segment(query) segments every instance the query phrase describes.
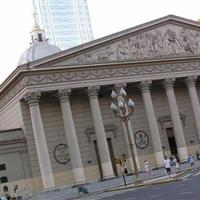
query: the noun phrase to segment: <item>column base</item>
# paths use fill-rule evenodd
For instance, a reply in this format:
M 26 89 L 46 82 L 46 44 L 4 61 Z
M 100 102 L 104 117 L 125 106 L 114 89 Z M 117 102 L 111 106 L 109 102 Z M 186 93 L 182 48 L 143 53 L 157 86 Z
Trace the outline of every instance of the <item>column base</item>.
M 180 147 L 176 150 L 178 151 L 179 160 L 182 162 L 186 161 L 188 158 L 188 154 L 187 147 Z
M 75 181 L 75 182 L 77 185 L 80 184 L 84 184 L 86 181 L 84 172 L 83 168 L 75 168 L 72 170 L 74 175 Z
M 108 163 L 103 163 L 101 164 L 103 173 L 103 179 L 109 179 L 115 177 L 112 166 L 111 162 L 106 162 Z
M 163 166 L 164 162 L 164 158 L 163 151 L 161 152 L 156 152 L 154 153 L 156 165 L 156 167 L 160 167 Z

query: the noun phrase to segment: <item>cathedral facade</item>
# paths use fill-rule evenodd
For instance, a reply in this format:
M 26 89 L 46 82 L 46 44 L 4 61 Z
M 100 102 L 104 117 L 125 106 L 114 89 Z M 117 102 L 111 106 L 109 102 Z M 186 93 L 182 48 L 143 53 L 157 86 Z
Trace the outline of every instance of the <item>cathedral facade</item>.
M 199 149 L 200 133 L 199 79 L 200 71 L 200 24 L 194 21 L 170 15 L 79 46 L 38 59 L 20 64 L 6 80 L 0 85 L 0 152 L 1 156 L 0 165 L 2 183 L 11 187 L 16 184 L 23 189 L 26 194 L 54 187 L 69 186 L 87 182 L 119 176 L 120 171 L 115 159 L 121 155 L 127 155 L 128 173 L 134 173 L 133 159 L 129 146 L 133 146 L 136 163 L 139 170 L 144 170 L 144 160 L 148 160 L 152 167 L 162 167 L 164 156 L 176 155 L 182 162 L 186 161 L 189 153 L 194 154 Z M 117 90 L 123 87 L 127 94 L 135 103 L 134 112 L 129 119 L 128 124 L 131 140 L 127 135 L 127 130 L 122 120 L 116 118 L 110 107 L 112 90 Z

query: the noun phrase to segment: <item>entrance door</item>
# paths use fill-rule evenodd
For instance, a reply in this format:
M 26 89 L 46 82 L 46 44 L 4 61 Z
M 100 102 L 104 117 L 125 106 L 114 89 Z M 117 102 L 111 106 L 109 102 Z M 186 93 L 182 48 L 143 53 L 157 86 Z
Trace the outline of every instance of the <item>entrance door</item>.
M 114 175 L 117 176 L 118 174 L 117 175 L 117 170 L 116 166 L 115 161 L 113 150 L 111 140 L 111 138 L 107 138 L 107 139 L 109 150 L 110 155 L 113 169 Z
M 97 162 L 99 169 L 100 179 L 104 178 L 103 177 L 103 171 L 102 170 L 100 158 L 98 148 L 96 140 L 94 140 L 94 145 L 96 154 Z
M 112 145 L 111 138 L 107 138 L 108 146 L 111 159 L 111 161 L 113 169 L 114 175 L 117 176 L 117 169 L 115 163 L 114 155 Z M 96 154 L 97 162 L 99 168 L 100 178 L 102 179 L 103 177 L 103 173 L 101 165 L 100 157 L 98 148 L 96 140 L 94 140 L 94 145 Z
M 177 153 L 177 149 L 176 140 L 175 140 L 173 128 L 166 128 L 166 132 L 167 132 L 168 139 L 170 150 L 172 155 L 177 155 L 178 151 Z

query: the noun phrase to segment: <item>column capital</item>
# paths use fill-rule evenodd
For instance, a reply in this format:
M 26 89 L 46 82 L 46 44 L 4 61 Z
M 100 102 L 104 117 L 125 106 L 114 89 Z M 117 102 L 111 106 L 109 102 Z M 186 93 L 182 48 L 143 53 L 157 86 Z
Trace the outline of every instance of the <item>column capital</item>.
M 185 77 L 185 82 L 188 88 L 193 87 L 195 87 L 197 79 L 197 76 L 190 76 L 186 78 Z
M 144 80 L 146 81 L 141 81 L 139 85 L 139 90 L 143 93 L 149 92 L 151 87 L 152 81 L 150 80 Z
M 58 97 L 58 99 L 59 99 L 61 103 L 69 101 L 69 98 L 71 93 L 71 89 L 67 88 L 65 89 L 59 89 L 57 93 Z
M 41 92 L 37 91 L 33 92 L 28 92 L 23 96 L 25 97 L 23 97 L 27 104 L 29 104 L 31 106 L 35 106 L 39 104 L 39 101 L 41 96 Z
M 90 87 L 87 87 L 88 96 L 91 100 L 91 98 L 96 98 L 98 95 L 100 88 L 99 86 L 89 86 Z
M 163 83 L 164 86 L 166 90 L 168 90 L 173 89 L 175 82 L 175 78 L 168 78 L 164 80 Z

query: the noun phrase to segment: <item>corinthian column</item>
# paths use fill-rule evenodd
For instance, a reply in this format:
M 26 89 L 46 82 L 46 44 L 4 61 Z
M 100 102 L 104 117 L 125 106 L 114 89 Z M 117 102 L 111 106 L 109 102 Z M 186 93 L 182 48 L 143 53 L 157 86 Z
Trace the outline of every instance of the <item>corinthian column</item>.
M 67 144 L 68 142 L 70 156 L 72 167 L 73 175 L 74 173 L 75 182 L 78 184 L 85 182 L 85 176 L 82 161 L 79 146 L 73 120 L 70 103 L 69 100 L 69 96 L 71 92 L 71 90 L 69 89 L 62 89 L 58 91 L 58 95 L 60 102 L 63 119 L 65 133 L 67 140 Z
M 199 101 L 196 88 L 195 83 L 196 85 L 197 76 L 190 76 L 192 77 L 187 77 L 186 80 L 186 85 L 187 85 L 190 98 L 190 99 L 192 106 L 196 128 L 198 135 L 199 141 L 200 139 L 200 108 Z
M 155 157 L 156 165 L 159 166 L 163 165 L 164 157 L 163 158 L 163 153 L 160 136 L 156 118 L 154 109 L 150 92 L 151 83 L 153 83 L 150 81 L 142 81 L 139 86 L 140 90 L 141 91 L 144 103 L 147 116 L 148 123 L 151 135 L 152 144 L 153 144 L 154 153 Z
M 171 78 L 164 80 L 164 85 L 166 92 L 167 98 L 169 103 L 170 113 L 172 121 L 174 131 L 177 147 L 179 157 L 181 161 L 187 160 L 188 154 L 185 139 L 182 125 L 180 117 L 176 100 L 174 92 L 174 84 L 175 80 L 174 78 Z
M 45 189 L 55 187 L 53 173 L 52 171 L 50 159 L 44 130 L 39 105 L 39 101 L 41 94 L 40 92 L 29 92 L 31 93 L 26 93 L 24 97 L 25 101 L 29 104 L 31 118 L 34 136 L 39 163 L 39 164 L 41 175 L 43 186 Z
M 101 164 L 103 175 L 103 177 L 104 179 L 109 178 L 114 176 L 111 160 L 108 147 L 107 140 L 104 128 L 103 120 L 102 117 L 98 100 L 97 96 L 98 96 L 99 87 L 94 87 L 96 86 L 92 87 L 88 87 L 88 92 L 89 100 L 91 108 L 93 120 L 95 131 L 99 153 Z

